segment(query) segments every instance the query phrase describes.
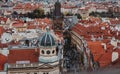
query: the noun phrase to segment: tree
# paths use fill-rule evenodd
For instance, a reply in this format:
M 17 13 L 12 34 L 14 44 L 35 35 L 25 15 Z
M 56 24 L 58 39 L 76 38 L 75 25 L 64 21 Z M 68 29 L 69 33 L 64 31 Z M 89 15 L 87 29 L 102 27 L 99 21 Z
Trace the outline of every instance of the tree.
M 15 11 L 11 14 L 16 15 L 17 15 L 19 14 Z
M 44 18 L 45 17 L 44 12 L 44 10 L 39 8 L 36 9 L 32 12 L 30 13 L 29 11 L 26 15 L 27 17 L 32 18 Z
M 52 14 L 49 13 L 51 12 L 47 12 L 46 17 L 48 18 L 52 18 Z
M 39 8 L 37 10 L 36 8 L 33 12 L 34 17 L 37 18 L 43 18 L 44 16 L 44 10 Z

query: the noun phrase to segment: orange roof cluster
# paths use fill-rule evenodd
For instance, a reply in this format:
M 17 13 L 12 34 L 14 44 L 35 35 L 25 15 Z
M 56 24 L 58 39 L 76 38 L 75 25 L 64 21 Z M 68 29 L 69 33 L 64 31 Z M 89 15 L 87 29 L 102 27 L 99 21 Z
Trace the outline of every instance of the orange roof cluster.
M 24 25 L 24 23 L 20 23 L 16 22 L 17 23 L 13 23 L 12 26 L 15 27 L 23 27 Z
M 100 3 L 96 2 L 89 2 L 85 4 L 87 5 L 86 6 L 92 7 L 90 6 L 96 7 L 96 9 L 108 9 L 109 6 L 113 5 L 113 3 L 109 2 Z
M 50 19 L 46 18 L 42 19 L 34 19 L 34 21 L 28 22 L 27 21 L 28 25 L 27 28 L 30 29 L 32 29 L 39 28 L 44 30 L 48 25 L 51 30 L 52 28 L 52 21 Z
M 84 38 L 88 37 L 86 38 L 91 38 L 91 35 L 94 35 L 96 37 L 101 37 L 102 35 L 105 36 L 111 36 L 110 32 L 109 34 L 107 30 L 101 30 L 101 26 L 92 26 L 84 27 L 84 25 L 78 24 L 76 24 L 76 25 L 72 27 L 72 31 L 74 31 L 80 35 L 85 37 Z
M 104 49 L 101 44 L 103 42 L 95 41 L 97 42 L 87 41 L 88 47 L 91 51 L 93 55 L 94 59 L 94 61 L 98 61 L 99 58 L 105 53 Z
M 9 51 L 8 58 L 8 63 L 12 64 L 13 63 L 17 63 L 19 61 L 30 61 L 28 62 L 33 63 L 38 62 L 39 50 L 37 49 L 38 50 L 34 49 L 19 49 L 15 50 L 17 49 L 13 49 Z
M 25 4 L 20 3 L 16 5 L 13 9 L 20 9 L 29 10 L 33 10 L 42 6 L 40 3 L 35 4 L 29 3 L 23 3 Z
M 67 4 L 69 3 L 63 3 L 65 4 L 61 4 L 61 7 L 65 9 L 77 8 L 74 6 L 76 5 Z
M 112 52 L 106 52 L 108 53 L 104 53 L 103 56 L 102 54 L 99 60 L 98 61 L 100 65 L 100 67 L 105 67 L 111 64 L 112 62 L 111 63 L 112 57 Z
M 120 24 L 120 18 L 115 18 L 117 19 L 109 19 L 110 21 L 110 25 L 114 25 L 112 26 Z
M 84 10 L 89 11 L 87 10 L 91 7 L 86 6 L 86 7 L 79 8 L 79 10 Z
M 52 21 L 50 19 L 46 18 L 42 19 L 34 19 L 34 22 L 39 22 L 39 24 L 48 24 L 48 25 L 52 23 Z
M 105 67 L 111 64 L 116 62 L 117 61 L 118 63 L 118 59 L 120 62 L 120 50 L 118 49 L 113 50 L 113 46 L 107 43 L 105 43 L 106 45 L 106 50 L 103 45 L 102 46 L 103 41 L 98 41 L 92 42 L 94 41 L 89 41 L 87 42 L 88 46 L 88 47 L 93 55 L 93 58 L 95 62 L 99 62 L 100 67 Z M 112 52 L 118 52 L 119 56 L 119 57 L 116 61 L 112 62 Z
M 111 45 L 110 42 L 112 38 L 113 37 L 114 37 L 119 40 L 120 40 L 120 32 L 118 31 L 112 31 L 110 28 L 111 24 L 110 26 L 110 23 L 106 22 L 101 22 L 103 21 L 99 18 L 91 17 L 86 20 L 81 20 L 80 19 L 79 24 L 76 24 L 70 29 L 74 32 L 79 36 L 83 36 L 84 38 L 87 42 L 88 47 L 93 55 L 93 58 L 95 62 L 99 62 L 100 66 L 101 67 L 105 67 L 113 63 L 112 60 L 112 53 L 114 52 L 118 52 L 119 54 L 119 59 L 116 59 L 120 61 L 120 49 L 114 49 L 114 46 Z M 119 17 L 118 19 L 111 19 L 114 21 L 118 21 Z M 120 43 L 118 43 L 117 46 L 120 46 Z M 114 25 L 113 22 L 112 24 Z M 94 38 L 95 40 L 92 39 Z M 103 39 L 100 39 L 101 38 Z

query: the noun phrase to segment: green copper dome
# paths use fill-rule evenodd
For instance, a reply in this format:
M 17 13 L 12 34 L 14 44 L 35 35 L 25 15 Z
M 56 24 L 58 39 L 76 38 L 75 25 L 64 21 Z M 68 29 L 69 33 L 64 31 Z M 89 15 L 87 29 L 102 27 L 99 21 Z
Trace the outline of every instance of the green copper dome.
M 54 46 L 55 45 L 55 41 L 53 36 L 48 32 L 46 32 L 42 37 L 40 41 L 40 44 L 38 45 L 43 46 Z

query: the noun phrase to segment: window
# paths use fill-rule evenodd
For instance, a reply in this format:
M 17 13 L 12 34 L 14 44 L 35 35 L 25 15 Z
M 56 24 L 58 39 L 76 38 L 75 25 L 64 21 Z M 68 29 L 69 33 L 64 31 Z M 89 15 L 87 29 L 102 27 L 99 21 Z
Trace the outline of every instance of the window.
M 45 74 L 50 74 L 48 72 L 44 72 L 46 73 L 42 73 Z
M 50 54 L 50 51 L 48 49 L 47 54 Z
M 52 53 L 53 55 L 55 52 L 55 50 L 53 50 Z
M 38 74 L 36 72 L 33 74 Z
M 40 51 L 43 53 L 41 54 L 44 54 L 44 50 Z

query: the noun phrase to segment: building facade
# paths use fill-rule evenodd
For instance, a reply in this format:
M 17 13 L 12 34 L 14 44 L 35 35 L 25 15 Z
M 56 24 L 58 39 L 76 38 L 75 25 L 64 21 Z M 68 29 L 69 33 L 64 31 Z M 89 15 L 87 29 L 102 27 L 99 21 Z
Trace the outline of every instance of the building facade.
M 8 74 L 60 74 L 61 71 L 60 70 L 61 65 L 59 61 L 61 59 L 63 59 L 59 57 L 63 55 L 61 54 L 59 54 L 61 49 L 57 49 L 57 47 L 59 47 L 56 42 L 55 38 L 53 37 L 49 31 L 45 32 L 47 33 L 43 33 L 45 34 L 39 39 L 38 48 L 23 48 L 15 49 L 17 48 L 11 49 L 10 50 L 8 56 Z

